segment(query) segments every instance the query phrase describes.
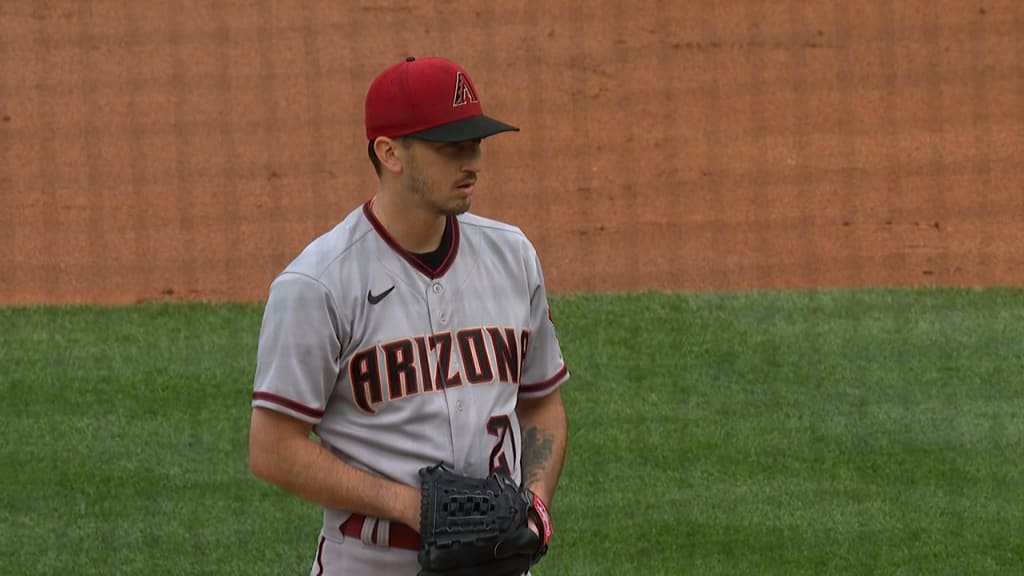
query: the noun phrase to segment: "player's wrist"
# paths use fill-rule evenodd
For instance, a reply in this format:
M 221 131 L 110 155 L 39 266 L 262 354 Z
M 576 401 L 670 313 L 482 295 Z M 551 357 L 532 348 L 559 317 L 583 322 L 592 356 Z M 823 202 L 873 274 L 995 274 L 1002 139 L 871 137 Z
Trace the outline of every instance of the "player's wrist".
M 544 482 L 540 481 L 535 481 L 535 482 L 526 484 L 527 489 L 529 489 L 531 493 L 539 497 L 545 504 L 549 504 L 553 495 Z
M 396 499 L 398 505 L 398 509 L 396 513 L 395 519 L 413 529 L 418 533 L 420 531 L 421 507 L 421 495 L 419 491 L 410 487 L 403 486 L 401 498 Z
M 532 493 L 531 528 L 534 529 L 540 538 L 542 546 L 546 547 L 550 541 L 553 535 L 553 527 L 549 510 L 545 501 L 536 493 Z

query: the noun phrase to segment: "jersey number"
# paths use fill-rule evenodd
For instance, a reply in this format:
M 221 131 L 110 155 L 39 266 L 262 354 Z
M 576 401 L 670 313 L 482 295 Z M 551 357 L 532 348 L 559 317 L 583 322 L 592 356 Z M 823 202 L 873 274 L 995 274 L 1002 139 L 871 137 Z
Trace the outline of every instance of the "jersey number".
M 511 423 L 510 418 L 506 415 L 491 417 L 486 424 L 488 434 L 497 438 L 491 452 L 489 466 L 491 473 L 502 472 L 511 476 L 511 468 L 505 450 L 505 442 L 511 428 Z M 513 462 L 516 458 L 515 447 L 515 441 L 512 442 Z

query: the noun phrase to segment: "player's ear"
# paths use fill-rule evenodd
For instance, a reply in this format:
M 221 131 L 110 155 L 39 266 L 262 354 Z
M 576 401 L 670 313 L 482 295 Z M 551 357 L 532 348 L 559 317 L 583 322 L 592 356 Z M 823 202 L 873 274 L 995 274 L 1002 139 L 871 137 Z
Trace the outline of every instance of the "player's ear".
M 378 137 L 373 144 L 373 149 L 383 171 L 397 174 L 402 172 L 405 159 L 404 149 L 398 140 L 385 137 Z

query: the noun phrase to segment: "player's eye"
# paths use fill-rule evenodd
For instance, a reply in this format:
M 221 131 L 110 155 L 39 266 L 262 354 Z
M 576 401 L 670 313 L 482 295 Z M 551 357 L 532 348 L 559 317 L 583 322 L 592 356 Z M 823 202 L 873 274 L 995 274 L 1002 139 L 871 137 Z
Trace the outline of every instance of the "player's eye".
M 480 145 L 479 140 L 474 141 L 470 141 L 446 143 L 439 148 L 439 152 L 443 155 L 451 157 L 460 157 L 475 154 L 479 148 Z
M 482 140 L 480 139 L 473 140 L 455 143 L 456 147 L 459 152 L 464 152 L 466 153 L 473 152 L 478 149 L 481 145 Z

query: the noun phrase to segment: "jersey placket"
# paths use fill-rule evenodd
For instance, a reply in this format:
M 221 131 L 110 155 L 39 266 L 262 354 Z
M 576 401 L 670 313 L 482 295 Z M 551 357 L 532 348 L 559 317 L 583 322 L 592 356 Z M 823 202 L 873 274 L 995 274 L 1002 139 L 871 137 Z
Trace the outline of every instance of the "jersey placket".
M 457 301 L 444 278 L 430 280 L 426 295 L 432 334 L 448 333 L 451 337 L 450 363 L 449 370 L 452 375 L 463 370 L 457 351 L 457 327 L 453 325 L 453 318 Z M 449 427 L 451 436 L 453 464 L 458 468 L 463 465 L 468 448 L 465 436 L 459 432 L 468 425 L 465 421 L 468 410 L 460 386 L 450 389 L 444 381 L 450 374 L 442 373 L 439 381 L 435 385 L 441 390 L 448 407 Z M 435 348 L 433 352 L 434 366 L 438 366 L 440 350 Z

